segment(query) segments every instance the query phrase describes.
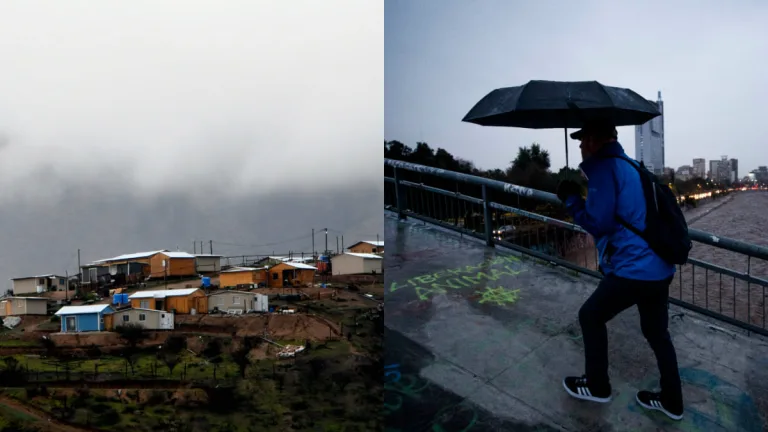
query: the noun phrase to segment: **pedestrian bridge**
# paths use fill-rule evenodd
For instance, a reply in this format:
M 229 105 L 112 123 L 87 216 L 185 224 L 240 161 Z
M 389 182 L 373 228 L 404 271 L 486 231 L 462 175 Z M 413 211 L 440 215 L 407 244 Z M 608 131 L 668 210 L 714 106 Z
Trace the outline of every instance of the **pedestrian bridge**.
M 567 396 L 560 383 L 564 376 L 583 373 L 583 347 L 577 316 L 579 307 L 596 286 L 598 279 L 504 247 L 488 247 L 484 241 L 414 219 L 399 220 L 395 212 L 385 213 L 386 256 L 386 309 L 385 407 L 388 430 L 397 431 L 687 431 L 768 431 L 768 343 L 765 338 L 712 318 L 674 305 L 670 309 L 670 332 L 677 349 L 686 405 L 685 418 L 675 423 L 659 413 L 644 412 L 634 401 L 635 391 L 659 385 L 654 355 L 641 335 L 636 307 L 624 312 L 608 324 L 613 401 L 604 405 L 578 401 Z
M 768 431 L 768 329 L 765 297 L 768 286 L 768 248 L 690 228 L 695 245 L 689 264 L 680 267 L 670 289 L 670 330 L 677 349 L 687 411 L 683 422 L 673 422 L 662 415 L 641 411 L 633 397 L 638 389 L 655 387 L 659 379 L 654 356 L 640 332 L 638 313 L 633 307 L 609 323 L 610 356 L 614 401 L 607 405 L 595 405 L 569 398 L 562 389 L 561 380 L 566 375 L 580 375 L 583 370 L 583 347 L 577 317 L 578 309 L 598 284 L 597 258 L 592 240 L 580 227 L 551 216 L 561 204 L 553 194 L 489 179 L 400 161 L 385 160 L 386 255 L 385 323 L 387 327 L 385 377 L 387 423 L 391 431 L 578 430 L 609 431 Z M 536 207 L 550 216 L 522 209 Z

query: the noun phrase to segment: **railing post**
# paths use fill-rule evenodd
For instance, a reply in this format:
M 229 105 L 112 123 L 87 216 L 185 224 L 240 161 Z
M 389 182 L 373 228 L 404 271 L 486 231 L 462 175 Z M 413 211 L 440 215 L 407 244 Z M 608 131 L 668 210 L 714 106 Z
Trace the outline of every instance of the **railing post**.
M 484 209 L 484 228 L 486 243 L 486 245 L 490 247 L 494 247 L 494 244 L 492 236 L 492 227 L 491 212 L 491 208 L 486 185 L 482 185 L 483 211 Z
M 401 185 L 399 177 L 399 171 L 397 167 L 393 167 L 396 197 L 396 203 L 398 214 L 398 218 L 401 220 L 405 220 L 406 216 L 404 212 L 406 205 L 406 199 L 404 191 L 404 187 Z

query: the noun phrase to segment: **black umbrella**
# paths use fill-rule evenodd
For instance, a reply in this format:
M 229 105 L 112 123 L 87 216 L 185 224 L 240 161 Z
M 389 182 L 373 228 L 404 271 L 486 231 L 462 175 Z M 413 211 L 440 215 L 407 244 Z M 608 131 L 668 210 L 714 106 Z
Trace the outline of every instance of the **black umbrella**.
M 567 128 L 582 128 L 589 120 L 611 120 L 615 126 L 639 125 L 645 123 L 661 114 L 656 105 L 629 89 L 606 86 L 596 81 L 566 82 L 533 80 L 522 86 L 497 89 L 492 91 L 477 103 L 461 121 L 468 122 L 484 126 L 494 126 L 517 127 L 533 129 L 565 128 L 566 152 L 566 165 L 568 166 Z

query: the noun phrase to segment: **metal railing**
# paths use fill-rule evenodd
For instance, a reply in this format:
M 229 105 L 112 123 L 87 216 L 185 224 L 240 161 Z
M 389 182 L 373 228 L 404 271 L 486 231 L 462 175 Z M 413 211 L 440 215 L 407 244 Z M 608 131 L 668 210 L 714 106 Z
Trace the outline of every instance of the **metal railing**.
M 385 158 L 385 207 L 396 212 L 402 217 L 411 217 L 456 231 L 462 234 L 483 240 L 492 247 L 498 244 L 544 261 L 599 278 L 597 251 L 591 236 L 579 226 L 562 220 L 565 216 L 562 205 L 555 194 L 482 177 Z M 688 264 L 679 267 L 670 289 L 670 302 L 756 333 L 768 336 L 765 301 L 768 284 L 768 248 L 730 238 L 723 237 L 691 228 L 688 232 L 695 243 Z M 521 209 L 535 207 L 535 212 Z M 727 267 L 715 263 L 727 263 Z

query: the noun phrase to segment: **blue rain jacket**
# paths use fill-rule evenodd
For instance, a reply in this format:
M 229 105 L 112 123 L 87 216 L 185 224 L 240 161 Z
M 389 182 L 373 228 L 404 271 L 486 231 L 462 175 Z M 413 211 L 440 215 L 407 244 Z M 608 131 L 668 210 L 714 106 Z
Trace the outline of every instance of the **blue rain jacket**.
M 617 213 L 626 221 L 641 231 L 645 229 L 646 204 L 639 174 L 627 161 L 615 158 L 600 158 L 601 155 L 626 155 L 622 146 L 617 141 L 606 145 L 595 155 L 584 161 L 580 166 L 588 180 L 588 190 L 586 202 L 581 196 L 571 196 L 566 201 L 566 208 L 577 223 L 594 237 L 599 253 L 600 264 L 605 274 L 611 274 L 628 279 L 654 281 L 665 279 L 675 275 L 675 266 L 666 262 L 650 249 L 645 241 L 618 222 L 615 217 Z

